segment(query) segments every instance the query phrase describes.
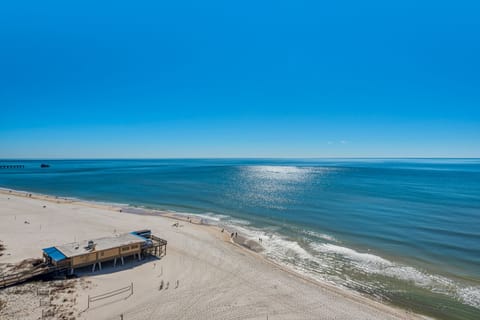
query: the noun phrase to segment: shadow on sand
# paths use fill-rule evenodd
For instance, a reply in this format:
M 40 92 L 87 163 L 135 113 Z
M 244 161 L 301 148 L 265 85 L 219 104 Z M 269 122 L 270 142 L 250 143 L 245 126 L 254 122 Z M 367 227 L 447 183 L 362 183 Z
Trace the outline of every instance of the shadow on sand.
M 149 262 L 158 261 L 164 257 L 160 257 L 151 255 L 141 259 L 141 260 L 132 256 L 124 258 L 124 265 L 120 264 L 122 263 L 118 259 L 115 267 L 113 261 L 102 262 L 102 268 L 100 271 L 97 267 L 93 273 L 92 271 L 92 267 L 88 266 L 76 269 L 75 270 L 75 274 L 77 277 L 101 275 L 113 273 L 130 269 L 134 268 Z
M 148 256 L 140 260 L 132 256 L 124 259 L 124 265 L 118 263 L 115 267 L 113 261 L 102 263 L 102 269 L 92 272 L 90 267 L 85 267 L 75 270 L 75 276 L 79 277 L 103 275 L 135 268 L 146 263 L 161 260 L 163 257 L 153 256 Z M 126 300 L 133 295 L 133 283 L 127 279 L 125 279 L 125 284 L 129 284 L 132 286 L 130 291 L 130 286 L 107 292 L 100 294 L 95 297 L 106 296 L 99 299 L 95 299 L 95 302 L 89 304 L 86 308 L 81 311 L 82 313 L 90 310 L 94 310 L 98 308 L 118 302 Z

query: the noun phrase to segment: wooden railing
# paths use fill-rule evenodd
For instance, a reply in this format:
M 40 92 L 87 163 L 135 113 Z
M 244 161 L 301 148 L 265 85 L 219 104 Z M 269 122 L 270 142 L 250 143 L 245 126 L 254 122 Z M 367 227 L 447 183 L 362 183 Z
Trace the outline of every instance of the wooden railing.
M 165 240 L 153 235 L 151 235 L 151 240 L 153 240 L 157 242 L 161 245 L 167 245 L 167 240 Z
M 0 276 L 0 288 L 8 287 L 9 286 L 24 282 L 34 277 L 49 273 L 49 272 L 54 271 L 55 268 L 50 268 L 43 264 L 42 264 L 35 267 L 31 270 L 26 271 L 13 274 Z

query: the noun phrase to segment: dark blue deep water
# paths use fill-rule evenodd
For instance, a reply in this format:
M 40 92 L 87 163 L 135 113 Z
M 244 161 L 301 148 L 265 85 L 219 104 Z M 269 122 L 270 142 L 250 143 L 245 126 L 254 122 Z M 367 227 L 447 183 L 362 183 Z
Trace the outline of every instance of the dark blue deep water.
M 248 160 L 212 160 L 49 160 L 50 168 L 40 169 L 40 161 L 0 161 L 0 164 L 24 164 L 24 169 L 0 169 L 0 187 L 105 202 L 111 202 L 154 209 L 165 209 L 183 213 L 204 215 L 219 224 L 234 226 L 253 238 L 262 238 L 267 257 L 314 278 L 325 280 L 425 314 L 447 319 L 480 319 L 480 159 L 408 159 Z

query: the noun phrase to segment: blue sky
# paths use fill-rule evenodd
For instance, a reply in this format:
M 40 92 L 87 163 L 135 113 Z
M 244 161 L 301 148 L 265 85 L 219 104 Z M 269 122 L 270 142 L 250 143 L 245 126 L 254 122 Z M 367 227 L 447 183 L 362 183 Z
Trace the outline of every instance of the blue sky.
M 87 1 L 13 1 L 0 5 L 0 158 L 229 157 L 480 157 L 480 2 L 472 1 L 276 1 L 113 1 L 109 2 Z

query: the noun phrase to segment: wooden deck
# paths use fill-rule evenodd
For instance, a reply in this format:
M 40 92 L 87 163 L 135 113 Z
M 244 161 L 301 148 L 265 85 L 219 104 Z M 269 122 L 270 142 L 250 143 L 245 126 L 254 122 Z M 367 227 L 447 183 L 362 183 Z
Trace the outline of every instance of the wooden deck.
M 157 256 L 161 256 L 166 255 L 166 253 L 167 241 L 156 236 L 152 235 L 151 234 L 150 239 L 153 243 L 153 246 L 146 249 L 145 252 Z
M 22 272 L 6 275 L 0 276 L 0 288 L 4 288 L 10 286 L 16 285 L 21 283 L 26 282 L 34 278 L 39 276 L 48 274 L 60 270 L 56 267 L 50 267 L 44 263 L 38 265 L 30 270 Z

